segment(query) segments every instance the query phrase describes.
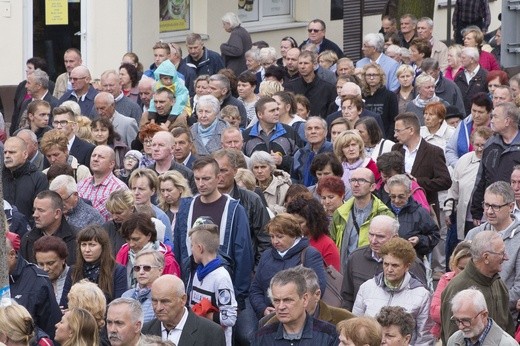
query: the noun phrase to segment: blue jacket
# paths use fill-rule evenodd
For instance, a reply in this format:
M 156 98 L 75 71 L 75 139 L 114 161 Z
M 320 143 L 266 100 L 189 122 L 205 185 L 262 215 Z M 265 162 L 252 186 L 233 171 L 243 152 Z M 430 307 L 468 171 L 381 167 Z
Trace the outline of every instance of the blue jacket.
M 223 240 L 221 240 L 220 251 L 227 255 L 233 261 L 234 271 L 232 278 L 234 285 L 235 293 L 239 308 L 243 308 L 244 300 L 248 296 L 254 262 L 254 252 L 252 247 L 247 214 L 238 201 L 226 195 L 227 200 L 219 231 L 224 232 Z M 195 220 L 192 220 L 193 204 L 195 200 L 198 196 L 181 198 L 174 231 L 174 253 L 177 263 L 183 263 L 191 254 L 187 246 L 187 235 Z
M 313 159 L 317 154 L 329 152 L 333 152 L 333 146 L 331 142 L 325 141 L 316 154 L 313 152 L 309 144 L 302 148 L 298 150 L 295 154 L 293 159 L 293 163 L 291 173 L 291 177 L 293 182 L 307 186 L 315 185 L 317 181 L 316 177 L 312 176 L 310 169 L 311 164 Z
M 256 273 L 251 285 L 250 296 L 249 296 L 252 307 L 259 318 L 263 317 L 264 310 L 268 307 L 272 306 L 271 301 L 267 294 L 271 279 L 279 271 L 295 267 L 301 264 L 308 268 L 314 269 L 318 277 L 320 287 L 322 294 L 326 291 L 326 277 L 323 259 L 320 253 L 314 248 L 310 246 L 308 238 L 301 238 L 299 242 L 286 252 L 285 257 L 281 257 L 277 250 L 273 248 L 269 248 L 263 252 L 257 267 Z M 303 250 L 307 248 L 303 263 L 301 256 Z
M 93 86 L 90 86 L 87 92 L 84 96 L 84 100 L 80 99 L 78 100 L 76 96 L 72 93 L 75 91 L 71 90 L 66 91 L 64 95 L 59 99 L 58 103 L 61 104 L 64 102 L 69 100 L 77 102 L 79 105 L 81 110 L 81 114 L 88 117 L 92 119 L 96 116 L 95 112 L 96 113 L 94 105 L 94 99 L 98 92 Z
M 458 124 L 455 132 L 450 139 L 447 144 L 445 150 L 445 154 L 448 165 L 454 167 L 460 157 L 469 152 L 469 139 L 471 131 L 473 126 L 473 121 L 471 114 Z
M 204 52 L 200 60 L 196 63 L 190 55 L 187 56 L 183 59 L 188 67 L 194 70 L 197 76 L 204 75 L 210 75 L 217 74 L 219 70 L 225 68 L 224 63 L 221 57 L 217 52 L 210 50 L 206 48 L 203 48 Z
M 183 80 L 178 78 L 178 74 L 175 67 L 170 60 L 166 60 L 160 64 L 154 72 L 154 77 L 157 82 L 156 87 L 158 86 L 160 79 L 160 75 L 164 75 L 171 76 L 173 84 L 171 87 L 165 87 L 171 90 L 174 85 L 175 95 L 175 102 L 172 109 L 170 113 L 176 115 L 180 115 L 183 111 L 188 103 L 189 106 L 189 94 L 188 90 L 184 84 Z M 157 112 L 152 98 L 150 105 L 149 112 Z

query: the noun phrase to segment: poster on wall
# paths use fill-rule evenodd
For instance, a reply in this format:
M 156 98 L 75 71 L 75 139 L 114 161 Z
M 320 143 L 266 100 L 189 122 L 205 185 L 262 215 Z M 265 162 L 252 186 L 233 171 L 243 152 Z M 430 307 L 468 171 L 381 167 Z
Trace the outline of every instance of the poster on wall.
M 258 4 L 259 0 L 238 0 L 238 16 L 241 21 L 244 22 L 258 21 L 259 19 L 259 8 Z
M 160 33 L 188 30 L 190 29 L 190 0 L 160 0 Z
M 68 5 L 67 0 L 47 0 L 45 3 L 45 25 L 68 25 Z
M 278 16 L 291 15 L 291 0 L 238 0 L 238 16 L 242 22 L 246 22 L 259 21 L 260 17 L 260 9 L 262 18 Z
M 271 0 L 267 1 L 263 1 L 263 16 L 269 17 L 270 16 L 289 15 L 290 13 L 290 0 Z

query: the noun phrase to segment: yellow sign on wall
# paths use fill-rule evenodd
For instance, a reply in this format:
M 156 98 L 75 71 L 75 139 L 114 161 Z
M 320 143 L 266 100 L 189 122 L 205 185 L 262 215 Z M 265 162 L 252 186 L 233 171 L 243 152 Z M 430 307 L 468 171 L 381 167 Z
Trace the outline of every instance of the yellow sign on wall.
M 67 0 L 45 0 L 45 21 L 46 25 L 68 25 L 68 4 Z

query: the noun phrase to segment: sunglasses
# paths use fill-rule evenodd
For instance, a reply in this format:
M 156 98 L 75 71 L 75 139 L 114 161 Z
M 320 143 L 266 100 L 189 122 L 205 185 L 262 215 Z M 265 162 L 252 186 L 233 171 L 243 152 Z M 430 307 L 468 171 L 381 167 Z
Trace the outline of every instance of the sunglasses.
M 160 266 L 144 265 L 140 265 L 142 266 L 136 265 L 133 268 L 134 272 L 141 272 L 139 271 L 144 270 L 146 272 L 150 272 L 152 268 L 157 268 Z
M 308 32 L 310 33 L 313 32 L 311 33 L 316 33 L 321 31 L 321 29 L 308 29 Z

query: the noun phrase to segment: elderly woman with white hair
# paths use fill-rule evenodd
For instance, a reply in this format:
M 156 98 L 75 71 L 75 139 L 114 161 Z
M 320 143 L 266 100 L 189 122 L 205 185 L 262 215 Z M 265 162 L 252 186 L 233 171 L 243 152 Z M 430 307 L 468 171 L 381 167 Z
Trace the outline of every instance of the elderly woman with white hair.
M 417 76 L 415 80 L 416 96 L 406 107 L 406 112 L 411 112 L 417 115 L 419 119 L 421 127 L 425 125 L 424 116 L 424 110 L 427 104 L 434 102 L 443 102 L 448 107 L 448 103 L 435 95 L 435 79 L 431 76 L 427 74 L 423 73 L 421 75 Z
M 231 11 L 222 16 L 223 27 L 226 32 L 230 33 L 230 37 L 226 43 L 222 43 L 220 47 L 221 55 L 224 61 L 226 68 L 229 68 L 233 70 L 237 76 L 242 72 L 246 70 L 245 57 L 245 52 L 252 48 L 252 41 L 249 32 L 241 26 L 241 22 L 237 15 Z
M 212 95 L 204 95 L 199 98 L 196 111 L 198 119 L 198 122 L 191 127 L 191 133 L 197 154 L 200 156 L 210 155 L 212 152 L 222 148 L 220 135 L 224 129 L 228 127 L 227 123 L 219 117 L 220 113 L 220 103 L 218 99 Z
M 251 156 L 251 168 L 256 179 L 258 187 L 262 190 L 269 209 L 275 214 L 285 212 L 284 202 L 287 191 L 292 182 L 289 174 L 284 171 L 276 169 L 276 164 L 271 154 L 264 151 L 256 151 Z

